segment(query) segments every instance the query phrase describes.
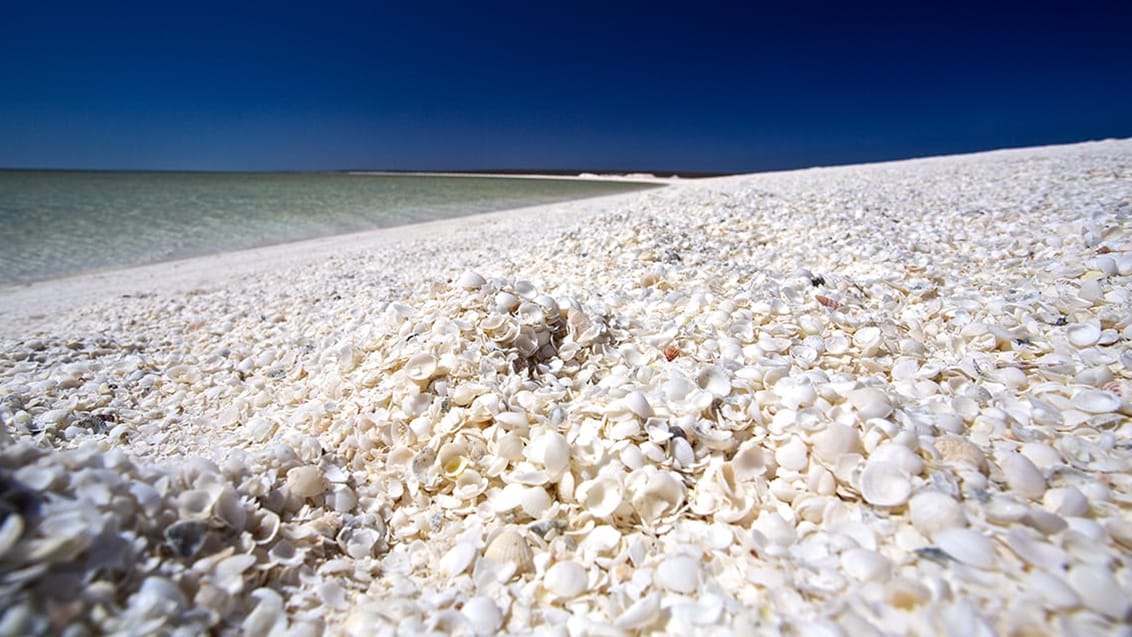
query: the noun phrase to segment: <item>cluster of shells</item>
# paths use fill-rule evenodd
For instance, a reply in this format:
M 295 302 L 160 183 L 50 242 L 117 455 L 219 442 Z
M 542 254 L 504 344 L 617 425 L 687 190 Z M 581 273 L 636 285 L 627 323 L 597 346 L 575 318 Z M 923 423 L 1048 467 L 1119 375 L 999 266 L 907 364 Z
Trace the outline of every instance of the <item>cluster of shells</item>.
M 52 324 L 53 332 L 5 340 L 0 381 L 0 633 L 189 632 L 412 634 L 590 634 L 762 632 L 834 635 L 968 633 L 1109 634 L 1132 618 L 1132 145 L 1125 141 L 912 162 L 710 180 L 641 195 L 636 203 L 565 230 L 486 228 L 433 245 L 404 246 L 214 290 L 118 303 Z

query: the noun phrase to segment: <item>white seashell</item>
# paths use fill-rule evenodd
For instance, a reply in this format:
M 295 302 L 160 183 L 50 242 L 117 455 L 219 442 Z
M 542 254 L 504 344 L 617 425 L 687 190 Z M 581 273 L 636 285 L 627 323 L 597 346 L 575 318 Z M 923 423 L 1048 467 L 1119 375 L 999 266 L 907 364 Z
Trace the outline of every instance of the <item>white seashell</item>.
M 556 431 L 548 431 L 534 438 L 525 450 L 524 455 L 533 462 L 543 465 L 551 481 L 557 481 L 568 468 L 570 457 L 570 447 L 565 437 Z
M 623 496 L 622 486 L 619 480 L 607 475 L 600 475 L 596 478 L 581 483 L 576 490 L 575 497 L 590 514 L 599 519 L 608 519 L 617 509 L 622 504 Z
M 255 607 L 244 619 L 240 626 L 244 635 L 266 637 L 274 633 L 284 631 L 286 620 L 283 612 L 284 608 L 283 599 L 279 593 L 269 588 L 256 588 L 249 596 L 259 600 Z
M 1064 580 L 1052 574 L 1036 570 L 1030 573 L 1023 584 L 1022 589 L 1037 594 L 1046 609 L 1057 611 L 1072 610 L 1080 605 L 1080 598 Z
M 1067 338 L 1072 345 L 1078 348 L 1084 348 L 1094 346 L 1101 337 L 1101 330 L 1099 322 L 1093 321 L 1085 323 L 1078 323 L 1067 326 L 1066 331 Z
M 876 461 L 870 460 L 866 465 L 860 476 L 860 485 L 859 490 L 866 502 L 874 505 L 887 507 L 898 506 L 905 503 L 911 493 L 912 486 L 910 477 L 907 472 L 895 464 L 883 461 Z
M 951 465 L 964 465 L 985 472 L 986 468 L 986 460 L 985 455 L 979 447 L 970 441 L 962 437 L 948 434 L 937 438 L 933 441 L 933 445 L 944 462 Z
M 641 418 L 647 418 L 652 415 L 653 411 L 645 395 L 639 391 L 635 390 L 630 392 L 624 397 L 623 402 L 625 408 L 632 413 Z
M 513 574 L 520 575 L 533 569 L 533 552 L 527 540 L 516 530 L 509 528 L 504 530 L 494 537 L 484 550 L 483 558 L 504 566 L 514 567 Z
M 345 552 L 351 557 L 358 560 L 372 556 L 381 539 L 380 535 L 377 530 L 368 527 L 358 528 L 352 528 L 346 527 L 339 535 L 339 544 L 343 546 Z
M 661 597 L 658 592 L 654 592 L 636 601 L 622 612 L 613 622 L 616 627 L 623 630 L 634 631 L 645 629 L 655 623 L 661 616 Z
M 812 436 L 812 451 L 815 456 L 825 462 L 830 463 L 834 462 L 844 454 L 856 452 L 859 448 L 860 440 L 857 430 L 841 423 L 831 422 L 826 425 L 825 429 Z
M 503 623 L 503 615 L 495 601 L 489 597 L 480 595 L 473 597 L 464 602 L 461 613 L 467 621 L 475 635 L 479 636 L 494 635 L 499 631 Z
M 15 471 L 14 478 L 23 485 L 35 491 L 48 491 L 61 475 L 58 467 L 46 466 L 37 464 L 28 466 L 21 467 Z
M 670 380 L 664 383 L 662 390 L 668 402 L 673 403 L 677 403 L 685 400 L 697 387 L 686 379 L 677 377 Z
M 1002 458 L 1001 465 L 1008 486 L 1013 493 L 1023 498 L 1033 500 L 1040 500 L 1044 494 L 1047 486 L 1045 478 L 1042 474 L 1027 457 L 1015 452 L 1009 452 Z
M 875 388 L 867 387 L 850 391 L 847 397 L 849 402 L 856 410 L 862 420 L 874 418 L 884 418 L 892 413 L 892 405 L 887 395 L 882 391 Z
M 1076 487 L 1069 487 L 1060 487 L 1047 490 L 1042 499 L 1043 506 L 1048 510 L 1063 517 L 1082 517 L 1088 512 L 1088 501 L 1084 494 Z
M 284 566 L 296 566 L 303 563 L 305 555 L 305 551 L 296 548 L 292 543 L 284 539 L 275 543 L 268 552 L 268 556 L 272 564 L 276 564 Z
M 784 445 L 776 450 L 774 455 L 775 461 L 778 466 L 795 471 L 803 471 L 808 467 L 807 447 L 798 436 L 792 436 L 790 440 Z
M 891 463 L 896 465 L 912 476 L 918 475 L 923 471 L 924 465 L 923 460 L 914 452 L 906 446 L 893 442 L 886 442 L 877 447 L 869 456 L 870 461 L 882 461 Z
M 586 570 L 581 564 L 573 561 L 563 561 L 556 563 L 547 570 L 543 579 L 544 588 L 559 599 L 572 599 L 584 592 L 588 586 Z
M 748 480 L 755 477 L 773 473 L 776 467 L 773 456 L 768 450 L 763 448 L 758 441 L 750 440 L 742 444 L 730 462 L 735 476 L 738 480 Z
M 187 520 L 210 519 L 217 494 L 207 489 L 194 489 L 181 492 L 177 497 L 177 503 L 179 518 Z
M 988 538 L 974 530 L 963 528 L 947 528 L 933 534 L 933 540 L 938 547 L 954 559 L 965 564 L 984 569 L 990 569 L 994 567 L 996 560 L 994 546 Z
M 1119 410 L 1121 406 L 1121 398 L 1112 392 L 1088 389 L 1083 389 L 1074 394 L 1071 403 L 1076 408 L 1088 413 L 1097 414 L 1109 413 Z
M 439 560 L 438 569 L 445 578 L 452 578 L 462 574 L 471 566 L 478 552 L 476 545 L 470 541 L 461 541 L 452 546 Z
M 1039 535 L 1031 529 L 1021 528 L 1014 528 L 1007 532 L 1004 542 L 1010 549 L 1026 562 L 1038 569 L 1053 572 L 1062 570 L 1069 560 L 1068 554 L 1062 549 L 1052 544 L 1043 541 Z
M 246 554 L 240 554 L 227 557 L 219 561 L 212 570 L 213 585 L 233 596 L 243 590 L 245 582 L 242 574 L 256 562 L 255 556 Z
M 934 491 L 922 491 L 911 498 L 908 503 L 909 517 L 916 529 L 929 536 L 943 529 L 966 526 L 966 518 L 959 502 L 946 494 Z
M 288 488 L 292 494 L 300 498 L 312 498 L 322 494 L 329 485 L 323 476 L 321 470 L 316 466 L 307 465 L 293 468 L 288 471 L 286 480 Z
M 438 367 L 438 363 L 435 357 L 427 353 L 419 353 L 408 360 L 405 365 L 405 372 L 407 377 L 415 382 L 422 384 L 428 382 L 437 371 Z
M 668 558 L 657 568 L 655 579 L 658 584 L 666 589 L 679 593 L 692 594 L 700 587 L 700 567 L 699 560 L 690 556 L 682 555 L 677 555 Z
M 1082 604 L 1087 608 L 1103 615 L 1114 621 L 1126 621 L 1130 610 L 1130 600 L 1123 591 L 1121 586 L 1107 566 L 1099 564 L 1085 564 L 1079 563 L 1070 567 L 1066 580 L 1070 587 L 1080 596 Z
M 667 516 L 676 512 L 685 502 L 685 487 L 671 472 L 657 470 L 651 467 L 635 471 L 627 478 L 626 485 L 630 503 L 646 525 L 653 526 Z
M 795 410 L 813 405 L 817 397 L 817 393 L 812 384 L 805 382 L 799 382 L 789 378 L 784 378 L 775 384 L 774 391 L 780 398 L 784 407 Z
M 436 458 L 440 472 L 445 477 L 451 480 L 456 479 L 468 466 L 470 461 L 467 457 L 467 446 L 461 442 L 448 442 L 443 445 L 437 453 Z
M 485 278 L 474 271 L 468 270 L 461 274 L 457 282 L 458 286 L 466 290 L 475 290 L 481 288 L 486 282 Z
M 19 514 L 13 513 L 9 513 L 0 524 L 0 561 L 4 558 L 16 544 L 23 533 L 25 526 L 23 518 Z
M 852 577 L 860 581 L 885 581 L 891 576 L 892 568 L 892 562 L 876 551 L 860 548 L 855 548 L 845 551 L 841 556 L 842 568 Z
M 717 366 L 713 365 L 708 365 L 700 370 L 697 374 L 696 379 L 697 385 L 703 390 L 718 398 L 727 396 L 731 391 L 731 382 L 726 372 Z

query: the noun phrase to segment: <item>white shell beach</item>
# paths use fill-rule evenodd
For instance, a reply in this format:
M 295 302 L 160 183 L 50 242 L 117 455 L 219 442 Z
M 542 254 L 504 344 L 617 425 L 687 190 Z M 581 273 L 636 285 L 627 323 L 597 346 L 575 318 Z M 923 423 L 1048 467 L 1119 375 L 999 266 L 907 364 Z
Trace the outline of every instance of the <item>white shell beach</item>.
M 0 634 L 491 635 L 769 634 L 856 635 L 1127 634 L 1132 607 L 1132 139 L 946 157 L 675 182 L 663 188 L 81 276 L 0 290 Z

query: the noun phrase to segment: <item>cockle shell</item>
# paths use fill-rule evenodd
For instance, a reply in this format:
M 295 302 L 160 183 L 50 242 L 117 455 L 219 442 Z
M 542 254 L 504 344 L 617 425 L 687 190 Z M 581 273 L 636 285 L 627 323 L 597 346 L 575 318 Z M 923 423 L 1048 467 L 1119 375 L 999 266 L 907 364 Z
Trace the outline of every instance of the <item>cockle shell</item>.
M 461 274 L 457 282 L 458 286 L 466 290 L 475 290 L 481 288 L 486 282 L 484 277 L 473 271 L 468 270 Z
M 547 431 L 534 437 L 524 450 L 524 455 L 533 462 L 543 465 L 550 481 L 557 481 L 568 468 L 570 457 L 570 447 L 565 437 L 556 431 Z
M 614 621 L 615 626 L 623 630 L 640 630 L 648 627 L 657 621 L 661 615 L 661 595 L 657 592 L 653 592 L 648 595 L 636 601 L 623 611 Z
M 623 493 L 621 481 L 609 475 L 601 475 L 578 485 L 575 497 L 590 514 L 599 519 L 607 519 L 620 507 L 623 501 Z
M 505 566 L 510 566 L 514 568 L 513 575 L 519 575 L 533 570 L 533 552 L 529 543 L 518 531 L 508 528 L 498 533 L 489 543 L 484 550 L 483 555 L 484 559 Z
M 886 461 L 870 460 L 866 465 L 860 476 L 860 491 L 866 502 L 874 505 L 887 507 L 898 506 L 905 503 L 911 493 L 912 485 L 909 474 L 903 469 L 897 465 Z
M 713 365 L 709 365 L 701 369 L 696 376 L 696 383 L 703 390 L 718 398 L 727 396 L 731 391 L 731 382 L 726 372 L 717 366 Z
M 966 518 L 959 502 L 950 496 L 936 491 L 922 491 L 911 498 L 908 503 L 909 516 L 916 529 L 928 536 L 934 533 L 949 528 L 966 526 Z
M 437 371 L 438 365 L 436 358 L 427 353 L 419 353 L 408 360 L 405 364 L 405 372 L 408 378 L 418 383 L 427 383 Z
M 287 484 L 291 493 L 300 498 L 312 498 L 322 494 L 329 485 L 319 468 L 315 466 L 307 465 L 290 469 L 287 474 Z

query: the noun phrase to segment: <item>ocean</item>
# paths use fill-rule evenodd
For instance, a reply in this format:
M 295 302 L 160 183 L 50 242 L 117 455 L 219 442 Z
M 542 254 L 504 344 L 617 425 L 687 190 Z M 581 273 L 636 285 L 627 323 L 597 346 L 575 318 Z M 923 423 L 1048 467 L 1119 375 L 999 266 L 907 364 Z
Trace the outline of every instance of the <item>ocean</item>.
M 77 172 L 0 170 L 0 224 L 6 237 L 0 243 L 0 285 L 19 284 L 89 271 L 125 267 L 345 233 L 644 189 L 652 184 L 585 180 L 446 176 L 279 173 Z

